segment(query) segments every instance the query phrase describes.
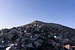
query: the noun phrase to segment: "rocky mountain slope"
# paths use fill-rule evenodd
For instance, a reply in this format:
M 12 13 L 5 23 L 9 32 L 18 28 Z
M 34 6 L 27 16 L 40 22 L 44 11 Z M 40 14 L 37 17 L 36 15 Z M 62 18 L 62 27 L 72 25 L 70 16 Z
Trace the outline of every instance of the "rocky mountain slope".
M 29 24 L 17 27 L 14 27 L 10 29 L 4 29 L 0 30 L 0 50 L 8 50 L 6 49 L 11 50 L 59 50 L 63 47 L 60 47 L 60 41 L 62 46 L 62 41 L 64 41 L 63 44 L 64 45 L 69 42 L 71 45 L 75 45 L 75 29 L 70 28 L 68 27 L 53 23 L 47 23 L 39 21 L 35 21 Z

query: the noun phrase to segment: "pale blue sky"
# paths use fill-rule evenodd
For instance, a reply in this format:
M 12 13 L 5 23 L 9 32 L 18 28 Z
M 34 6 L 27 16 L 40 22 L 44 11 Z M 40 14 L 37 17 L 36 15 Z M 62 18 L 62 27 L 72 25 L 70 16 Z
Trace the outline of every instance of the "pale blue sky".
M 23 25 L 27 23 L 29 23 L 35 20 L 38 20 L 47 22 L 60 24 L 73 28 L 75 28 L 75 0 L 0 0 L 0 29 L 3 28 L 7 27 L 7 28 L 16 26 Z

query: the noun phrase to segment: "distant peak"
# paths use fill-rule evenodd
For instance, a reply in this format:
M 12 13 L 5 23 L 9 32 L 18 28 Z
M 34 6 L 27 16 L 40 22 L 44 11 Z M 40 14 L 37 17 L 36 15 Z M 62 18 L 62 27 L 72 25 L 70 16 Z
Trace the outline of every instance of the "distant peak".
M 33 21 L 32 23 L 46 23 L 41 21 L 35 20 L 37 21 Z
M 38 20 L 34 21 L 35 22 L 42 22 L 40 21 L 36 21 Z

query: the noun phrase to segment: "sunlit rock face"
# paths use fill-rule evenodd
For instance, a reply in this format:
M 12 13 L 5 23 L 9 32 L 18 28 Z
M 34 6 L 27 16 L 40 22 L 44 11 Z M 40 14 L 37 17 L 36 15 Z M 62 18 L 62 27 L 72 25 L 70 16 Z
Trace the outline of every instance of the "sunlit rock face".
M 29 24 L 18 27 L 14 27 L 10 29 L 4 29 L 0 30 L 0 50 L 60 50 L 63 48 L 60 46 L 67 44 L 68 42 L 72 44 L 71 45 L 75 44 L 74 41 L 75 43 L 75 33 L 74 35 L 75 31 L 75 30 L 71 28 L 57 24 L 53 23 L 47 23 L 39 21 L 35 21 Z M 65 48 L 63 49 L 65 50 Z

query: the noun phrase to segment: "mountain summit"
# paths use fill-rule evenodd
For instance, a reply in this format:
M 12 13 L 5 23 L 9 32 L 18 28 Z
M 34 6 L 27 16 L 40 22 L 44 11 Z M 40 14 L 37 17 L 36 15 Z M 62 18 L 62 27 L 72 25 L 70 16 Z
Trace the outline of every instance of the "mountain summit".
M 49 49 L 54 50 L 59 50 L 63 48 L 64 47 L 59 47 L 62 46 L 62 45 L 60 45 L 60 42 L 64 44 L 63 45 L 68 44 L 68 43 L 72 45 L 75 45 L 75 36 L 74 32 L 75 34 L 75 29 L 70 28 L 65 26 L 59 25 L 61 24 L 49 23 L 38 21 L 34 21 L 30 23 L 22 26 L 16 27 L 14 27 L 10 29 L 4 29 L 0 30 L 0 48 L 3 49 L 8 49 L 6 48 L 10 47 L 10 49 L 15 50 L 26 50 L 24 49 L 29 50 L 51 50 Z

